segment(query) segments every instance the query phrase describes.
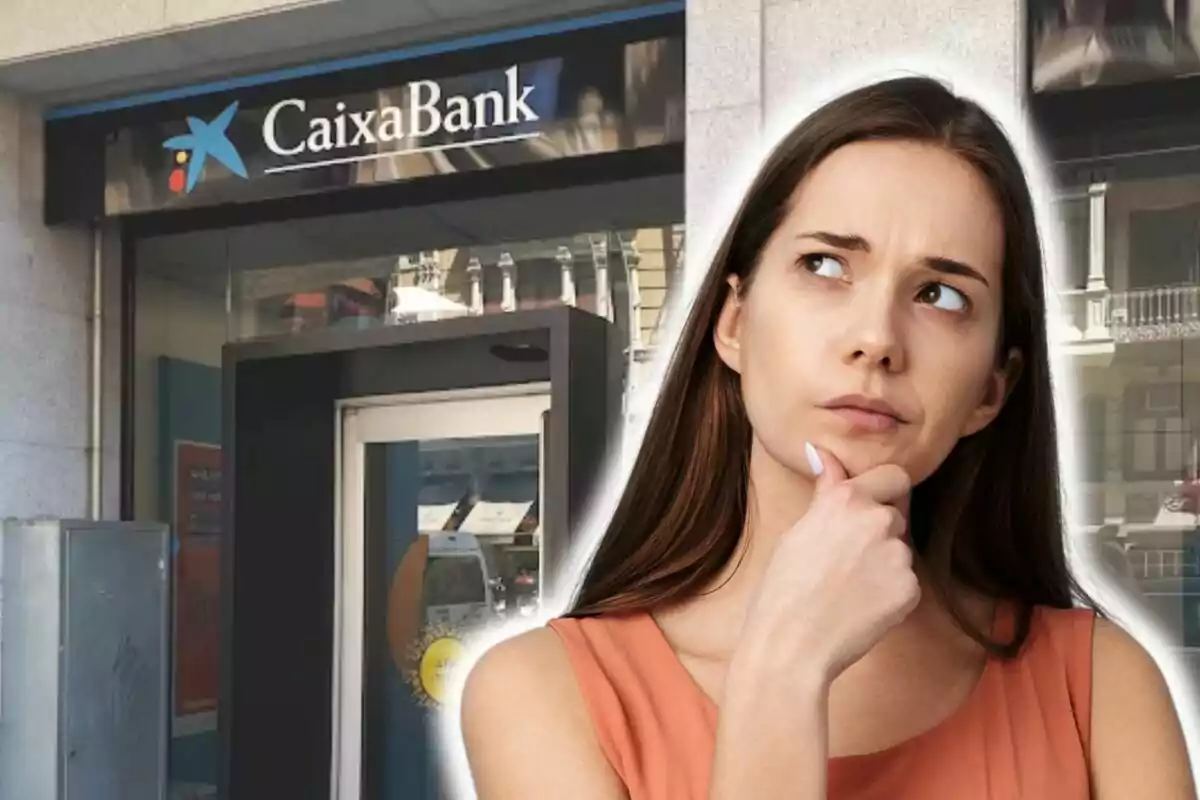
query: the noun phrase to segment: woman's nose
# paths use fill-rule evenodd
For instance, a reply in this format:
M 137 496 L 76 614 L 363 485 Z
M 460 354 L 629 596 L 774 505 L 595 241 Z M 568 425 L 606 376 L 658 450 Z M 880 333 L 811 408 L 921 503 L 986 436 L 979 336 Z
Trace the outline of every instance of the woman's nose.
M 890 291 L 865 292 L 851 305 L 852 319 L 848 320 L 845 343 L 843 347 L 844 359 L 847 363 L 894 372 L 904 369 L 904 357 L 901 339 L 897 328 L 899 320 L 895 301 Z

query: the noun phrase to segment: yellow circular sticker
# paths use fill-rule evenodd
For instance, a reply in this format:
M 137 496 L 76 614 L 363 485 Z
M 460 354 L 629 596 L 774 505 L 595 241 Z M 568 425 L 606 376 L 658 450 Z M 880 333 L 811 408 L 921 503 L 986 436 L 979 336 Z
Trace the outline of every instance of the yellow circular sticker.
M 451 637 L 442 637 L 430 642 L 421 657 L 419 669 L 419 677 L 421 686 L 430 699 L 437 703 L 442 703 L 444 695 L 445 674 L 462 655 L 466 649 L 460 641 Z

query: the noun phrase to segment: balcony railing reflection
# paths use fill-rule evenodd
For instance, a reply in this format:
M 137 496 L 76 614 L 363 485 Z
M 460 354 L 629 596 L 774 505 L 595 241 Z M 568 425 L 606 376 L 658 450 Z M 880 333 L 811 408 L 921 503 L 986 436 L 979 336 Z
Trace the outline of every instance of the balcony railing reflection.
M 1200 577 L 1200 563 L 1195 552 L 1180 548 L 1173 549 L 1131 549 L 1127 554 L 1134 577 L 1141 580 Z
M 631 230 L 586 233 L 548 240 L 488 244 L 376 256 L 349 262 L 300 264 L 241 271 L 235 291 L 239 338 L 272 337 L 330 327 L 362 329 L 380 325 L 418 323 L 453 317 L 505 313 L 558 305 L 573 306 L 615 322 L 625 335 L 631 358 L 644 354 L 654 343 L 668 288 L 675 283 L 682 255 L 682 226 L 665 226 Z
M 1108 301 L 1111 334 L 1116 342 L 1157 341 L 1200 337 L 1200 285 L 1176 285 L 1111 293 Z
M 619 323 L 628 333 L 628 348 L 637 354 L 650 350 L 656 338 L 668 287 L 674 285 L 682 256 L 681 225 L 670 228 L 584 235 L 568 240 L 426 252 L 399 256 L 388 280 L 386 313 L 381 316 L 385 324 L 403 324 L 462 316 L 512 312 L 528 308 L 562 304 L 579 308 Z
M 1078 290 L 1061 293 L 1063 318 L 1060 341 L 1071 343 L 1110 341 L 1121 343 L 1161 341 L 1200 338 L 1200 285 L 1173 285 L 1117 292 Z

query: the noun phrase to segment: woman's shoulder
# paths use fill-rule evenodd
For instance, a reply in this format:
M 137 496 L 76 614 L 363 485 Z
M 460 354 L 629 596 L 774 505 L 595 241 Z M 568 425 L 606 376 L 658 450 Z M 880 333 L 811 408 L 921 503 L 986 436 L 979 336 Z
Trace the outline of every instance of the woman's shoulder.
M 468 704 L 468 696 L 495 698 L 527 684 L 555 705 L 583 710 L 593 677 L 612 653 L 626 650 L 628 631 L 634 627 L 632 617 L 625 615 L 602 615 L 580 618 L 565 616 L 552 618 L 543 625 L 529 629 L 494 644 L 484 652 L 470 670 L 464 692 L 464 705 Z
M 541 694 L 571 694 L 572 687 L 567 680 L 571 673 L 570 660 L 562 641 L 548 625 L 530 629 L 500 641 L 487 648 L 470 668 L 464 689 L 464 705 L 468 704 L 470 697 L 497 697 L 504 693 L 497 691 L 503 688 L 518 689 L 528 681 L 534 682 L 543 690 Z
M 649 629 L 647 623 L 653 621 L 645 611 L 636 613 L 611 613 L 579 617 L 563 616 L 552 619 L 548 622 L 546 627 L 557 634 L 564 642 L 569 650 L 581 643 L 590 649 L 627 646 L 637 640 L 646 636 Z
M 1030 649 L 1052 649 L 1059 658 L 1086 662 L 1090 669 L 1099 660 L 1115 660 L 1120 663 L 1153 665 L 1154 661 L 1146 649 L 1128 629 L 1118 622 L 1090 607 L 1061 608 L 1046 606 L 1034 606 L 1029 633 Z
M 1101 619 L 1093 609 L 1085 607 L 1064 608 L 1041 605 L 1037 605 L 1032 608 L 1029 633 L 1029 641 L 1032 647 L 1051 647 L 1060 657 L 1069 658 L 1084 654 L 1090 659 L 1097 620 Z
M 1107 796 L 1195 797 L 1179 716 L 1159 660 L 1169 655 L 1154 656 L 1134 633 L 1119 622 L 1104 615 L 1077 609 L 1072 615 L 1090 622 L 1091 637 L 1085 654 L 1089 673 L 1089 751 L 1094 787 Z M 1050 614 L 1051 619 L 1070 619 L 1071 611 Z
M 1060 631 L 1089 626 L 1098 618 L 1097 612 L 1090 607 L 1078 606 L 1066 608 L 1043 605 L 1034 605 L 1032 609 L 1033 615 L 1033 626 L 1048 628 Z
M 1064 687 L 1069 691 L 1071 703 L 1085 724 L 1089 716 L 1093 679 L 1093 659 L 1097 625 L 1102 618 L 1092 609 L 1080 607 L 1066 608 L 1037 605 L 1032 607 L 1028 630 L 1018 655 L 1005 670 L 1023 682 L 1029 678 L 1044 685 L 1044 690 L 1050 687 Z M 1010 625 L 1016 626 L 1018 621 L 1016 616 L 1010 616 Z
M 620 787 L 593 733 L 591 716 L 565 643 L 550 625 L 524 631 L 489 647 L 468 670 L 462 692 L 461 717 L 463 739 L 477 784 L 516 794 L 529 787 L 520 786 L 511 765 L 527 760 L 529 751 L 555 755 L 539 774 L 539 780 L 566 788 L 575 783 Z M 522 724 L 513 727 L 515 718 Z

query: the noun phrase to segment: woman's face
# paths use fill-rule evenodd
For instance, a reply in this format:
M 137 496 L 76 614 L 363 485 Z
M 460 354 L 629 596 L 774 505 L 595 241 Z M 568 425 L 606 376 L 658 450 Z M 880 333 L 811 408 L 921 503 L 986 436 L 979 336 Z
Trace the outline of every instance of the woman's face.
M 1002 307 L 1003 220 L 982 176 L 958 156 L 933 145 L 903 142 L 871 142 L 848 145 L 832 153 L 798 185 L 782 222 L 767 243 L 748 289 L 738 297 L 732 291 L 713 334 L 720 357 L 740 376 L 744 400 L 755 435 L 755 447 L 792 472 L 807 472 L 804 444 L 807 440 L 833 453 L 853 475 L 887 462 L 905 467 L 915 483 L 927 478 L 947 456 L 959 439 L 985 427 L 999 411 L 1009 387 L 1005 369 L 995 359 Z

